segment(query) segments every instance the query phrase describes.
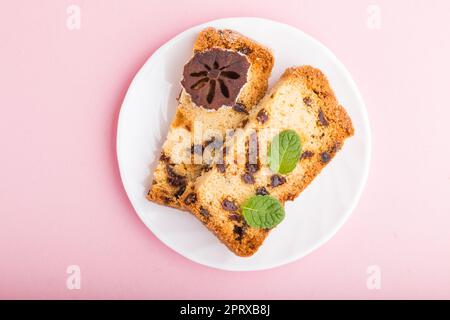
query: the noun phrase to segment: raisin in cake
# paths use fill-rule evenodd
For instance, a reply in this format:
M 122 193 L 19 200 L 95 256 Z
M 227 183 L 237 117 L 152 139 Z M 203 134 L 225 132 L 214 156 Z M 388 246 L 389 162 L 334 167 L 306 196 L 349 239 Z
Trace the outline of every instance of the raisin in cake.
M 191 192 L 193 183 L 202 172 L 209 167 L 209 163 L 202 158 L 202 154 L 206 146 L 212 145 L 214 149 L 220 149 L 226 130 L 240 126 L 250 111 L 264 95 L 268 86 L 268 82 L 274 62 L 273 56 L 270 50 L 248 38 L 236 32 L 229 30 L 219 30 L 212 28 L 207 28 L 199 34 L 194 46 L 194 55 L 184 68 L 182 83 L 183 88 L 179 98 L 179 104 L 177 110 L 161 152 L 160 158 L 155 169 L 151 188 L 147 196 L 149 200 L 162 204 L 182 209 L 193 200 L 192 196 L 187 197 Z
M 189 210 L 209 228 L 231 251 L 240 256 L 249 256 L 255 253 L 269 233 L 269 229 L 254 228 L 248 225 L 242 215 L 241 204 L 254 195 L 270 195 L 279 200 L 281 204 L 298 196 L 329 162 L 343 145 L 345 139 L 353 135 L 354 130 L 350 119 L 343 107 L 338 103 L 328 81 L 321 71 L 309 66 L 288 68 L 273 88 L 249 114 L 248 121 L 244 128 L 235 134 L 247 141 L 256 132 L 258 149 L 264 149 L 274 136 L 284 130 L 294 130 L 300 139 L 302 146 L 302 153 L 292 172 L 284 175 L 272 172 L 266 162 L 260 160 L 265 151 L 260 150 L 257 164 L 252 164 L 240 161 L 232 148 L 223 165 L 217 165 L 197 179 L 194 190 L 187 196 L 190 200 Z M 248 141 L 244 153 L 248 152 Z

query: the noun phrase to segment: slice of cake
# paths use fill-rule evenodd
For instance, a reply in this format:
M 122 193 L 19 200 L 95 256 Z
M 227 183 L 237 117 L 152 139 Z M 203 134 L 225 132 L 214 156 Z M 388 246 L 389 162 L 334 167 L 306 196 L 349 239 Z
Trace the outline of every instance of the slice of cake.
M 194 199 L 185 196 L 191 193 L 193 183 L 203 170 L 208 169 L 212 161 L 212 156 L 204 160 L 203 153 L 209 146 L 216 150 L 220 150 L 223 137 L 227 130 L 241 126 L 250 111 L 264 95 L 268 86 L 268 82 L 274 62 L 273 56 L 270 50 L 248 38 L 236 32 L 229 30 L 219 30 L 212 28 L 207 28 L 199 34 L 194 46 L 194 55 L 184 68 L 182 83 L 183 88 L 179 98 L 179 105 L 162 149 L 159 161 L 154 172 L 152 185 L 147 197 L 150 201 L 182 209 Z
M 354 131 L 351 121 L 345 110 L 337 101 L 328 81 L 321 71 L 308 66 L 287 69 L 276 85 L 249 114 L 248 121 L 243 129 L 235 133 L 233 141 L 225 144 L 226 159 L 224 164 L 215 164 L 211 170 L 202 174 L 196 181 L 194 189 L 184 198 L 189 204 L 189 210 L 199 219 L 232 251 L 238 256 L 249 256 L 255 253 L 271 230 L 284 216 L 283 203 L 288 200 L 292 200 L 298 196 L 331 160 L 343 145 L 345 139 L 353 135 Z M 257 150 L 258 158 L 250 162 L 251 150 Z M 240 152 L 236 145 L 236 141 L 242 141 L 245 149 Z M 261 211 L 266 215 L 258 215 Z

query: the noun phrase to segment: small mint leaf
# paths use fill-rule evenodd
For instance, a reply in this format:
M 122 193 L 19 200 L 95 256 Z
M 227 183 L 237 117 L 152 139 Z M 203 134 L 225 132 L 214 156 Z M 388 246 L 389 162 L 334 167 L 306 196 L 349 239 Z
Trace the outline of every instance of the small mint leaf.
M 269 158 L 269 166 L 272 171 L 278 173 L 283 174 L 287 174 L 293 171 L 297 164 L 301 154 L 301 142 L 299 137 L 297 133 L 293 130 L 285 130 L 280 133 L 274 137 L 271 143 L 268 154 Z
M 257 195 L 248 199 L 242 206 L 242 213 L 246 221 L 251 227 L 258 228 L 272 228 L 279 224 L 283 220 L 285 216 L 285 212 L 279 201 L 273 197 L 268 195 L 263 196 L 261 195 Z

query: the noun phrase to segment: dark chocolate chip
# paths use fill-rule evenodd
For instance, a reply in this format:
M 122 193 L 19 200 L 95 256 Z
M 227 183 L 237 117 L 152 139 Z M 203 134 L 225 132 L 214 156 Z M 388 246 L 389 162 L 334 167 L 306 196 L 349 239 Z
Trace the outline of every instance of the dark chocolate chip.
M 304 105 L 311 106 L 312 102 L 311 98 L 310 97 L 307 97 L 303 98 L 303 102 L 306 104 Z
M 177 191 L 176 191 L 174 195 L 177 199 L 181 196 L 182 196 L 186 189 L 186 185 L 182 185 L 182 187 L 181 185 Z
M 314 153 L 312 151 L 306 150 L 307 151 L 303 151 L 301 155 L 301 159 L 306 159 L 310 158 L 314 156 Z
M 234 211 L 238 210 L 238 206 L 232 201 L 227 199 L 224 199 L 222 202 L 222 208 L 227 211 Z
M 244 173 L 242 176 L 242 180 L 247 184 L 254 184 L 255 182 L 254 176 L 252 174 L 248 173 Z
M 221 173 L 225 173 L 226 169 L 225 165 L 223 164 L 216 164 L 217 170 Z
M 176 173 L 170 165 L 166 165 L 166 171 L 168 176 L 167 179 L 168 183 L 173 186 L 178 187 L 185 186 L 186 184 L 185 177 L 180 175 Z
M 242 220 L 242 216 L 239 214 L 231 214 L 228 216 L 230 220 L 234 221 L 239 222 Z
M 208 210 L 203 207 L 200 207 L 200 214 L 205 217 L 210 217 L 210 214 Z
M 247 163 L 245 166 L 246 171 L 251 174 L 252 174 L 256 173 L 259 169 L 259 168 L 258 164 L 253 164 Z
M 239 113 L 242 113 L 247 115 L 249 114 L 244 105 L 240 103 L 237 103 L 233 105 L 233 110 Z
M 327 152 L 322 152 L 321 155 L 321 161 L 324 163 L 328 163 L 331 159 L 331 157 L 329 153 Z
M 263 195 L 261 196 L 269 195 L 269 193 L 265 187 L 258 187 L 256 190 L 256 195 Z
M 258 121 L 262 124 L 266 122 L 268 120 L 268 116 L 265 110 L 263 109 L 259 111 L 256 117 Z
M 235 51 L 214 48 L 203 52 L 196 53 L 192 59 L 185 65 L 181 84 L 196 105 L 209 109 L 218 109 L 224 105 L 230 106 L 234 104 L 242 88 L 247 81 L 247 74 L 250 64 L 247 58 Z
M 233 229 L 233 232 L 237 235 L 236 240 L 240 241 L 241 240 L 243 239 L 245 232 L 244 228 L 240 226 L 235 225 Z
M 276 187 L 281 185 L 285 183 L 287 179 L 282 176 L 278 175 L 272 175 L 271 178 L 271 185 L 272 187 Z
M 320 108 L 318 115 L 318 117 L 320 124 L 324 126 L 328 126 L 328 121 L 325 116 L 322 110 Z
M 197 197 L 195 193 L 192 192 L 188 194 L 184 200 L 184 203 L 187 205 L 189 205 L 196 202 L 197 201 Z

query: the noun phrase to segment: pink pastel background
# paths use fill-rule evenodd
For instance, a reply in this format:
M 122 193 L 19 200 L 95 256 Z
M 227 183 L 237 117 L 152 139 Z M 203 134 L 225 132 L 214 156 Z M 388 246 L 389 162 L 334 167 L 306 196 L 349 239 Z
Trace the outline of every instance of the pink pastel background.
M 113 0 L 13 0 L 1 0 L 0 20 L 0 298 L 272 298 L 450 298 L 450 105 L 447 98 L 450 90 L 450 30 L 448 1 L 393 1 L 241 0 L 237 1 Z M 156 239 L 134 213 L 121 184 L 115 154 L 116 123 L 120 107 L 130 81 L 154 50 L 188 27 L 214 19 L 234 16 L 258 16 L 290 24 L 310 34 L 328 46 L 348 68 L 359 86 L 368 108 L 373 134 L 373 153 L 370 176 L 360 202 L 349 221 L 330 242 L 302 260 L 272 270 L 243 273 L 225 272 L 195 264 L 177 254 Z M 81 30 L 71 32 L 66 26 L 66 8 L 72 3 L 81 6 Z M 79 264 L 82 276 L 81 290 L 67 290 L 66 285 L 66 267 Z M 381 7 L 381 30 L 372 30 L 366 26 L 367 8 L 371 3 Z M 369 290 L 366 285 L 367 267 L 377 264 L 381 269 L 381 290 Z

